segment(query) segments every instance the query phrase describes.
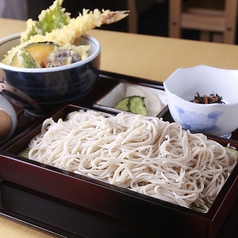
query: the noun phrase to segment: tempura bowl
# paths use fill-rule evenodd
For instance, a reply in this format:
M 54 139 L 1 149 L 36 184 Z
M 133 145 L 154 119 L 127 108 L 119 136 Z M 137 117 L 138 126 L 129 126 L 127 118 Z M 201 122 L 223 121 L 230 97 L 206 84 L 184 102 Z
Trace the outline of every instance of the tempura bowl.
M 189 68 L 181 68 L 176 70 L 172 75 L 168 77 L 164 84 L 167 97 L 169 110 L 174 121 L 179 123 L 185 129 L 210 135 L 218 136 L 229 137 L 232 132 L 238 128 L 238 122 L 237 118 L 238 108 L 238 70 L 231 70 L 211 67 L 203 65 Z M 191 102 L 197 93 L 202 96 L 204 95 L 217 94 L 222 97 L 225 104 L 216 103 L 214 104 L 199 104 Z
M 63 66 L 51 68 L 23 68 L 15 67 L 0 63 L 0 67 L 5 73 L 5 77 L 0 83 L 0 88 L 3 95 L 13 103 L 26 109 L 28 113 L 35 115 L 44 115 L 51 109 L 60 104 L 74 102 L 88 94 L 93 88 L 99 74 L 100 62 L 100 55 L 101 49 L 98 40 L 91 36 L 83 35 L 77 42 L 83 45 L 89 44 L 91 47 L 87 58 L 78 62 Z M 20 44 L 20 33 L 11 35 L 0 40 L 0 62 L 9 49 Z

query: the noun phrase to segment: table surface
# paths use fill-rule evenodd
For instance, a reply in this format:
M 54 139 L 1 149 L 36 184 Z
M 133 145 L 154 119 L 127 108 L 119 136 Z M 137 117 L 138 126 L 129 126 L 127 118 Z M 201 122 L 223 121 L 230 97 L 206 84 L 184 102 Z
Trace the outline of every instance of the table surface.
M 189 67 L 203 64 L 206 65 L 230 69 L 238 69 L 238 46 L 233 45 L 195 41 L 160 37 L 134 34 L 100 30 L 92 30 L 87 33 L 98 39 L 101 44 L 101 69 L 109 72 L 113 72 L 162 82 L 178 68 Z M 16 221 L 0 216 L 0 231 L 1 237 L 19 237 L 29 238 L 46 237 L 54 237 L 54 236 Z M 22 21 L 0 18 L 0 38 L 23 31 L 26 27 L 26 23 Z

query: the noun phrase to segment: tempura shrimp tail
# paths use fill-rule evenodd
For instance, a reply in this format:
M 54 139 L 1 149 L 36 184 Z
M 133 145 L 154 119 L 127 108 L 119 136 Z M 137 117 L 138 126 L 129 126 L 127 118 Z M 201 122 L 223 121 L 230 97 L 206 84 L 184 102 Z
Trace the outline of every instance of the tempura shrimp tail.
M 121 20 L 129 15 L 129 11 L 128 10 L 124 10 L 124 11 L 105 12 L 106 13 L 105 15 L 105 19 L 103 20 L 103 24 L 110 24 Z M 102 15 L 104 14 L 103 12 Z
M 76 18 L 72 18 L 69 23 L 69 24 L 60 29 L 55 29 L 51 32 L 47 33 L 44 35 L 38 35 L 32 36 L 30 40 L 35 42 L 36 41 L 51 41 L 53 40 L 56 44 L 63 45 L 67 43 L 73 44 L 75 41 L 77 39 L 88 32 L 88 31 L 100 26 L 104 24 L 110 24 L 120 20 L 128 16 L 129 12 L 130 11 L 115 11 L 115 12 L 108 10 L 102 11 L 102 12 L 97 9 L 93 11 L 91 11 L 84 9 L 82 14 L 81 14 Z

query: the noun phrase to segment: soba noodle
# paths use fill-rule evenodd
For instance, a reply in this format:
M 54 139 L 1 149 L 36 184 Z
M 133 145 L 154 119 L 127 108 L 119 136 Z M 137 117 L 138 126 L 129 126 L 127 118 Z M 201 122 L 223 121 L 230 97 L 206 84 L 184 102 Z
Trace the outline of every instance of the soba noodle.
M 70 114 L 67 120 L 59 119 L 56 123 L 50 118 L 44 121 L 41 133 L 31 140 L 29 158 L 43 163 L 97 179 L 176 204 L 187 207 L 194 205 L 203 209 L 208 210 L 207 204 L 212 203 L 236 164 L 237 160 L 235 153 L 228 151 L 222 146 L 214 141 L 210 140 L 203 134 L 193 134 L 182 129 L 178 124 L 166 122 L 156 117 L 149 117 L 127 113 L 120 113 L 116 116 L 106 116 L 102 113 L 89 110 Z

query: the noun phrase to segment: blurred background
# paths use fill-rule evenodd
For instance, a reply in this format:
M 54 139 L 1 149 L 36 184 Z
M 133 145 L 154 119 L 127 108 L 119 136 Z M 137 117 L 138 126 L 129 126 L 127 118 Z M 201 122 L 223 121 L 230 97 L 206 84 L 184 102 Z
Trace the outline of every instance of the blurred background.
M 168 36 L 168 0 L 137 0 L 137 9 L 138 24 L 139 24 L 137 33 L 145 34 L 162 35 Z M 69 13 L 70 12 L 72 17 L 76 17 L 83 8 L 94 10 L 93 9 L 97 8 L 100 10 L 105 9 L 109 9 L 113 11 L 120 10 L 128 10 L 128 0 L 121 0 L 117 1 L 113 0 L 102 0 L 98 1 L 92 0 L 64 0 L 63 5 Z M 30 18 L 36 19 L 39 14 L 41 10 L 47 8 L 54 0 L 42 0 L 36 3 L 31 0 L 27 0 L 28 8 L 29 9 L 28 13 Z M 129 31 L 128 26 L 128 18 L 126 19 L 111 25 L 104 25 L 99 28 L 104 29 L 127 32 Z
M 168 36 L 168 0 L 137 0 L 137 13 L 138 23 L 137 21 L 138 28 L 137 33 L 142 34 L 146 34 L 164 36 Z M 64 0 L 63 5 L 66 8 L 67 12 L 70 12 L 72 17 L 76 17 L 83 8 L 94 10 L 92 9 L 98 8 L 99 10 L 104 9 L 109 9 L 114 11 L 119 10 L 123 10 L 128 9 L 127 1 L 125 0 L 114 1 L 110 0 L 102 0 L 98 1 L 92 0 Z M 48 8 L 52 4 L 54 0 L 45 0 L 37 1 L 37 3 L 33 0 L 0 0 L 7 3 L 12 10 L 12 15 L 10 14 L 6 17 L 20 19 L 19 14 L 22 10 L 22 19 L 24 20 L 28 18 L 31 18 L 36 20 L 41 11 L 42 10 Z M 105 25 L 100 28 L 105 29 L 117 31 L 128 32 L 128 18 L 112 25 Z M 16 15 L 14 10 L 17 7 L 14 7 L 12 2 L 18 2 L 19 6 L 23 6 L 25 1 L 27 5 L 27 14 L 24 6 L 17 9 L 18 15 Z
M 67 12 L 70 12 L 72 17 L 76 17 L 82 10 L 84 8 L 92 10 L 96 8 L 100 10 L 105 9 L 109 9 L 113 11 L 130 9 L 133 16 L 132 21 L 127 18 L 111 25 L 103 25 L 100 29 L 135 33 L 168 37 L 169 35 L 169 0 L 138 0 L 134 1 L 126 0 L 102 0 L 98 1 L 92 0 L 64 0 L 63 7 L 65 7 Z M 5 8 L 5 10 L 0 10 L 0 17 L 15 18 L 24 20 L 30 18 L 36 20 L 41 11 L 42 10 L 48 8 L 52 4 L 54 0 L 42 0 L 38 1 L 30 0 L 0 0 L 0 8 Z M 199 30 L 184 29 L 182 37 L 186 39 L 200 40 Z M 217 3 L 225 0 L 205 0 L 209 2 Z M 186 2 L 190 0 L 182 0 Z M 238 43 L 236 39 L 234 43 Z

